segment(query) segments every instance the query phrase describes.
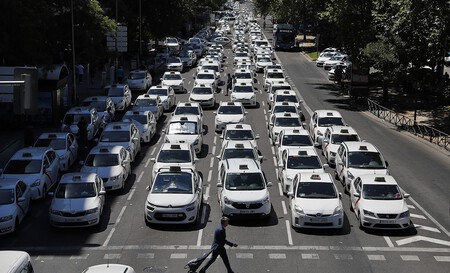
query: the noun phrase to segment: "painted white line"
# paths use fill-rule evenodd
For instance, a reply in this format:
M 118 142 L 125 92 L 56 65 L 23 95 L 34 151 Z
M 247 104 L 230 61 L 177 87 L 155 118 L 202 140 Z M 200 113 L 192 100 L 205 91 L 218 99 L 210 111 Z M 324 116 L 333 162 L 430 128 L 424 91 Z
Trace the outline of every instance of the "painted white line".
M 421 219 L 426 219 L 426 217 L 422 216 L 424 215 L 414 214 L 410 213 L 410 217 Z
M 153 253 L 138 253 L 137 258 L 138 259 L 154 259 L 155 254 Z
M 278 179 L 279 175 L 279 169 L 277 168 L 276 167 L 275 171 L 277 179 Z
M 261 102 L 263 107 L 265 107 L 265 101 L 264 100 Z
M 108 244 L 112 236 L 115 231 L 115 227 L 113 227 L 107 237 L 105 241 L 102 246 L 104 247 L 108 246 Z
M 213 144 L 216 145 L 218 137 L 216 136 L 218 135 L 215 135 L 213 140 Z
M 212 176 L 212 170 L 209 170 L 207 180 L 208 183 L 210 183 Z
M 40 255 L 38 256 L 37 256 L 35 260 L 53 260 L 54 258 L 54 256 L 50 255 Z
M 204 197 L 204 201 L 208 201 L 208 200 L 210 196 L 210 184 L 208 184 L 205 190 Z M 204 208 L 205 210 L 205 207 Z
M 131 200 L 133 195 L 134 195 L 136 189 L 134 188 L 132 188 L 128 196 L 127 201 L 130 201 Z
M 424 213 L 426 217 L 431 220 L 434 224 L 438 226 L 438 228 L 444 232 L 449 238 L 450 236 L 450 232 L 443 226 L 433 217 L 411 197 L 408 199 L 418 208 Z
M 275 154 L 276 153 L 275 148 L 276 147 L 272 146 L 271 147 L 272 154 Z M 276 157 L 275 158 L 276 160 Z
M 278 187 L 280 196 L 283 196 L 282 184 L 280 183 L 278 183 Z
M 393 243 L 389 237 L 387 236 L 383 236 L 383 238 L 384 238 L 386 242 L 389 247 L 395 247 Z
M 68 259 L 73 260 L 83 260 L 88 258 L 89 254 L 82 254 L 80 255 L 73 255 Z
M 201 241 L 203 233 L 203 229 L 200 229 L 198 235 L 197 240 L 197 244 L 195 245 L 200 246 L 201 246 Z
M 152 149 L 150 155 L 153 156 L 156 150 L 156 147 Z M 159 142 L 159 141 L 158 140 L 158 142 Z
M 268 254 L 269 258 L 270 259 L 286 259 L 286 254 L 284 253 L 270 253 Z
M 145 165 L 145 167 L 146 169 L 151 161 L 151 158 L 148 158 Z
M 170 259 L 186 259 L 187 257 L 187 253 L 173 253 L 170 255 Z
M 450 241 L 446 241 L 438 239 L 422 236 L 415 236 L 411 237 L 399 240 L 396 241 L 397 245 L 401 246 L 404 245 L 420 241 L 426 241 L 432 243 L 448 246 L 450 246 Z
M 214 164 L 214 159 L 216 158 L 212 157 L 210 160 L 210 162 L 209 166 L 212 168 Z
M 274 166 L 277 167 L 277 161 L 275 156 L 273 156 L 273 158 Z
M 236 253 L 236 258 L 241 259 L 253 259 L 253 253 Z
M 304 259 L 320 259 L 318 254 L 316 253 L 310 253 L 312 254 L 307 253 L 303 253 L 301 255 L 303 260 Z
M 122 256 L 122 254 L 105 254 L 103 258 L 104 259 L 110 260 L 111 259 L 117 259 L 117 260 L 121 258 Z
M 138 177 L 136 181 L 136 183 L 139 183 L 141 180 L 144 174 L 144 171 L 142 171 Z
M 450 256 L 434 256 L 435 260 L 439 262 L 450 262 Z
M 285 201 L 284 200 L 280 203 L 282 203 L 283 214 L 286 215 L 287 215 L 287 211 Z
M 408 207 L 408 208 L 412 209 L 416 209 L 415 206 L 411 205 L 407 205 Z
M 334 254 L 335 259 L 338 260 L 353 260 L 353 256 L 350 254 Z
M 420 261 L 419 257 L 416 255 L 400 255 L 401 259 L 404 261 Z
M 293 244 L 293 243 L 291 231 L 291 226 L 289 220 L 286 220 L 287 238 L 288 236 L 288 243 L 291 247 Z
M 267 113 L 266 109 L 263 109 L 264 116 L 265 115 L 267 115 Z
M 211 154 L 214 156 L 216 152 L 216 146 L 213 146 L 212 149 Z M 213 159 L 212 157 L 211 159 Z
M 442 232 L 438 229 L 433 227 L 426 226 L 415 224 L 414 223 L 414 227 L 417 229 L 419 229 L 433 232 L 437 233 L 441 233 Z
M 385 261 L 386 259 L 384 255 L 367 255 L 368 259 L 372 261 Z
M 115 228 L 120 221 L 124 213 L 126 208 L 128 207 L 124 206 L 123 206 L 115 222 L 113 227 L 107 237 L 104 243 L 103 244 L 104 247 L 108 245 L 111 238 L 115 231 Z

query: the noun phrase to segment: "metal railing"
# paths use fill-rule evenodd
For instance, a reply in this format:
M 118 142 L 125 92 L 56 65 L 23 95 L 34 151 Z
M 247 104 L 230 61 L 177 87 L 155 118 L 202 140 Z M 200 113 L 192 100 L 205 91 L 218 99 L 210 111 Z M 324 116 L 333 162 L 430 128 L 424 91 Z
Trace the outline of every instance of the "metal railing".
M 450 135 L 431 127 L 425 125 L 421 125 L 416 123 L 411 119 L 392 110 L 382 106 L 375 101 L 368 99 L 368 108 L 370 112 L 376 116 L 393 124 L 399 128 L 399 129 L 407 131 L 428 141 L 446 149 L 446 150 L 450 151 Z

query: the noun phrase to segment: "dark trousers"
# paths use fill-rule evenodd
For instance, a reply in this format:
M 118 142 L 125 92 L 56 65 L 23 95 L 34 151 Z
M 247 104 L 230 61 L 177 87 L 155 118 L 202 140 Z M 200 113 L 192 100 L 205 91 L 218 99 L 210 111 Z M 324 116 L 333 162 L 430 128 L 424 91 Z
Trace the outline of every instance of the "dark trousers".
M 212 256 L 206 264 L 202 268 L 200 271 L 201 272 L 206 272 L 206 271 L 215 261 L 218 255 L 219 256 L 220 255 L 227 269 L 228 273 L 233 273 L 233 271 L 231 268 L 228 257 L 226 251 L 225 247 L 218 247 L 217 249 L 212 252 Z

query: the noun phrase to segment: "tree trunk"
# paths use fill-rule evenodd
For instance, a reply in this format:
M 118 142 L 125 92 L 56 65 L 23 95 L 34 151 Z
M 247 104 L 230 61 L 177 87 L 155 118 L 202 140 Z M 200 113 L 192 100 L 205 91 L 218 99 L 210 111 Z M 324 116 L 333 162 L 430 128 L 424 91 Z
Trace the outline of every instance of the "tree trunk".
M 383 102 L 388 102 L 388 84 L 386 80 L 383 80 L 382 87 L 383 85 Z

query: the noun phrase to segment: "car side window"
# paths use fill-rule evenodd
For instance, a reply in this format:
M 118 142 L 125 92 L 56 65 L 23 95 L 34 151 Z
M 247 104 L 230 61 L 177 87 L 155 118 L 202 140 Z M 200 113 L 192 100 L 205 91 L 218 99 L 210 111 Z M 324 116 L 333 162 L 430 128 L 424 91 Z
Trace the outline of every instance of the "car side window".
M 219 177 L 219 182 L 222 182 L 223 184 L 225 173 L 225 168 L 223 164 L 222 163 Z
M 24 193 L 26 190 L 27 186 L 24 182 L 20 181 L 18 183 L 19 188 L 20 188 L 22 193 Z
M 51 165 L 54 161 L 56 158 L 56 153 L 53 151 L 49 151 L 47 154 L 48 159 L 49 161 L 49 165 Z
M 347 152 L 344 148 L 343 150 L 342 157 L 342 162 L 346 167 L 347 165 Z
M 17 199 L 23 196 L 21 195 L 23 194 L 19 186 L 20 185 L 16 185 L 16 197 Z
M 44 169 L 49 168 L 50 164 L 50 162 L 48 156 L 49 155 L 46 155 L 43 160 L 43 165 Z

